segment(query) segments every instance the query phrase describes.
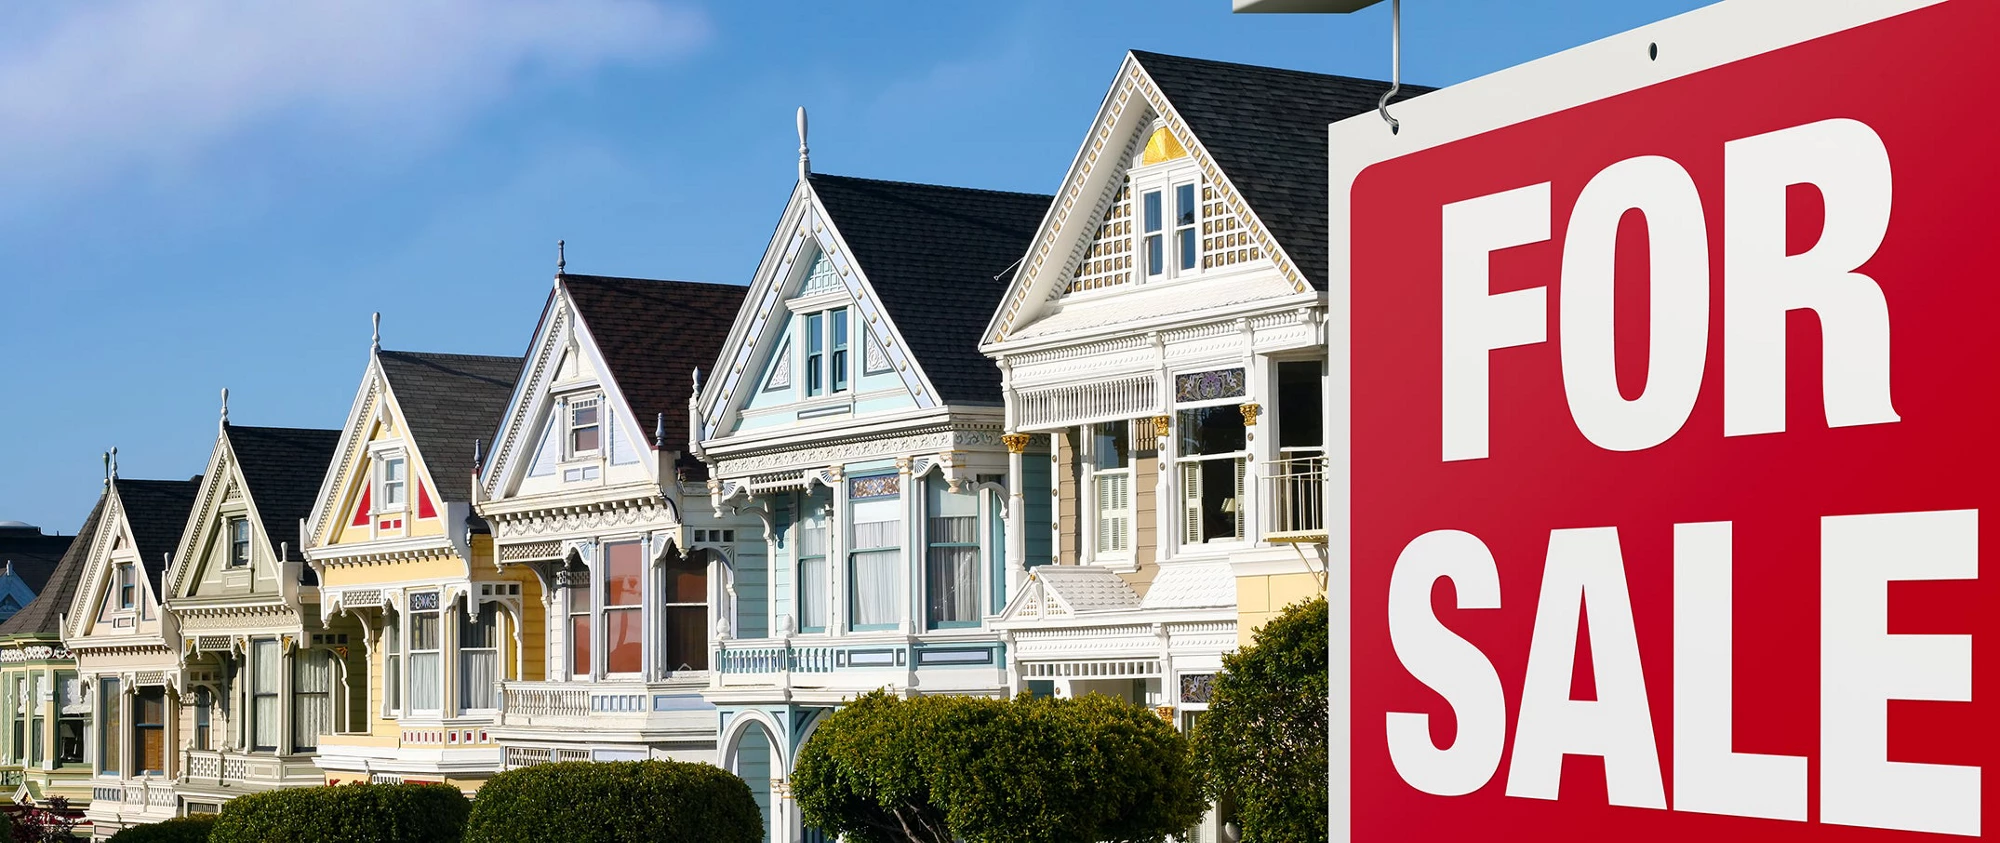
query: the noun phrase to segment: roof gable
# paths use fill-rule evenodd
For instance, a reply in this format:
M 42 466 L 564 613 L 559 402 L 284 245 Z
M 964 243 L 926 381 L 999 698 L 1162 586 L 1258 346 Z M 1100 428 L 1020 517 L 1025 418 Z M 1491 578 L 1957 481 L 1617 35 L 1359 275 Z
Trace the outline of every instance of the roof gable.
M 376 356 L 394 403 L 429 472 L 432 487 L 445 502 L 470 502 L 476 440 L 490 448 L 524 362 L 522 357 L 481 356 L 381 350 Z
M 1389 86 L 1383 82 L 1134 51 L 1125 59 L 1090 131 L 1006 295 L 983 333 L 983 343 L 999 343 L 1035 319 L 1083 260 L 1100 223 L 1119 197 L 1122 173 L 1147 135 L 1140 128 L 1156 116 L 1216 189 L 1218 207 L 1242 222 L 1246 242 L 1271 260 L 1297 293 L 1324 289 L 1326 281 L 1326 196 L 1327 124 L 1372 109 Z M 1404 91 L 1419 95 L 1430 89 L 1406 85 Z
M 108 490 L 101 495 L 46 582 L 34 599 L 0 624 L 0 639 L 18 636 L 42 636 L 59 635 L 61 618 L 68 611 L 84 572 L 109 496 Z

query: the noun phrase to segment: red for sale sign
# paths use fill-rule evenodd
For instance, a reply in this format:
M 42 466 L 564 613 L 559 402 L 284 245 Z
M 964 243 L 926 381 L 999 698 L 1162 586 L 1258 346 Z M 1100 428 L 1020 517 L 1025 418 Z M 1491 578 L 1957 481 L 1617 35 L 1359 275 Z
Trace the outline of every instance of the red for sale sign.
M 1352 464 L 1333 492 L 1335 546 L 1350 549 L 1346 618 L 1336 617 L 1334 830 L 1355 840 L 1898 841 L 1983 834 L 2000 816 L 2000 554 L 2000 362 L 2000 2 L 1736 0 L 1395 106 L 1399 134 L 1370 114 L 1331 128 L 1334 263 L 1332 349 Z

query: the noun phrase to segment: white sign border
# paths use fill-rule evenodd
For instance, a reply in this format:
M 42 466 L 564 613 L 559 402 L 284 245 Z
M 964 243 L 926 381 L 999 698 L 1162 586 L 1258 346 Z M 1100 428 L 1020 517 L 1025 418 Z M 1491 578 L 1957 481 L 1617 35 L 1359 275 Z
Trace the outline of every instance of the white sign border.
M 1329 453 L 1337 456 L 1329 470 L 1326 490 L 1329 561 L 1327 596 L 1329 607 L 1329 838 L 1334 841 L 1351 840 L 1351 598 L 1351 339 L 1351 187 L 1366 168 L 1390 160 L 1951 0 L 1728 0 L 1390 106 L 1401 127 L 1396 133 L 1373 111 L 1329 124 L 1329 269 L 1326 324 L 1328 361 L 1327 434 Z

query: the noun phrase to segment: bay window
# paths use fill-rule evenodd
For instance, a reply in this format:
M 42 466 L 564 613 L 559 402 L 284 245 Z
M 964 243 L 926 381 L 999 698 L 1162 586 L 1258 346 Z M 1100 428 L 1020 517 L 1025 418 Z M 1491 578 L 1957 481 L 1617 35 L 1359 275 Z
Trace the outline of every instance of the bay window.
M 850 514 L 849 571 L 851 607 L 850 628 L 856 630 L 892 630 L 900 621 L 900 561 L 903 542 L 901 516 L 900 475 L 888 474 L 850 479 Z
M 442 702 L 440 669 L 441 661 L 441 633 L 439 599 L 439 592 L 420 592 L 411 595 L 411 611 L 409 615 L 408 690 L 408 704 L 411 712 L 436 713 L 442 710 Z
M 930 628 L 977 626 L 980 616 L 978 604 L 979 520 L 979 494 L 952 493 L 947 482 L 940 479 L 926 482 L 927 602 Z
M 320 648 L 298 650 L 293 661 L 293 686 L 292 749 L 298 753 L 316 750 L 318 736 L 334 732 L 333 668 L 329 650 Z
M 1087 442 L 1090 497 L 1094 505 L 1095 555 L 1100 558 L 1121 558 L 1131 556 L 1134 548 L 1132 506 L 1133 470 L 1131 456 L 1130 423 L 1122 422 L 1091 425 Z
M 645 561 L 645 552 L 638 541 L 606 543 L 603 547 L 603 614 L 605 657 L 605 673 L 610 674 L 638 674 L 643 670 L 642 653 L 643 629 L 642 602 Z
M 829 493 L 822 489 L 802 496 L 802 510 L 798 528 L 798 570 L 799 632 L 823 633 L 827 629 L 829 609 L 827 552 L 829 519 Z
M 662 664 L 666 672 L 707 670 L 707 632 L 708 626 L 707 577 L 708 561 L 716 551 L 704 550 L 685 556 L 674 556 L 664 567 L 664 595 L 661 611 L 665 637 Z
M 465 613 L 461 620 L 459 648 L 460 682 L 460 706 L 464 709 L 488 709 L 497 707 L 496 691 L 499 679 L 498 619 L 499 610 L 489 602 Z
M 164 726 L 166 714 L 165 689 L 159 686 L 140 688 L 134 697 L 133 738 L 137 774 L 161 775 L 165 773 L 166 753 Z
M 1176 421 L 1183 516 L 1182 539 L 1185 544 L 1242 539 L 1245 535 L 1242 517 L 1245 509 L 1244 478 L 1247 454 L 1247 432 L 1240 408 L 1236 404 L 1178 410 Z
M 258 639 L 251 642 L 250 671 L 252 751 L 273 752 L 277 750 L 281 733 L 281 709 L 279 695 L 280 673 L 282 662 L 279 642 L 275 639 Z

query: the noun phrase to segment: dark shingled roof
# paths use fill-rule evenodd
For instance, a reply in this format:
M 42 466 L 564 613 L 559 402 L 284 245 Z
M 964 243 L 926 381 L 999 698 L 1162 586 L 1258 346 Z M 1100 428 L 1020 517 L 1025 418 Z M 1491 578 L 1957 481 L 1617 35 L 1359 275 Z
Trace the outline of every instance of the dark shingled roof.
M 11 564 L 17 577 L 34 592 L 39 593 L 71 543 L 73 537 L 45 535 L 37 528 L 21 526 L 0 527 L 0 566 Z
M 748 288 L 732 285 L 565 274 L 560 278 L 640 430 L 638 434 L 651 447 L 658 418 L 664 413 L 664 449 L 682 452 L 681 466 L 699 473 L 701 462 L 688 453 L 688 399 L 693 391 L 693 369 L 713 367 Z
M 1388 82 L 1132 51 L 1133 56 L 1312 286 L 1324 291 L 1327 281 L 1328 123 L 1375 110 Z M 1435 90 L 1431 87 L 1403 85 L 1397 100 Z
M 200 486 L 201 476 L 185 481 L 139 480 L 118 478 L 113 481 L 124 516 L 134 539 L 134 547 L 151 581 L 157 582 L 165 566 L 165 555 L 176 552 Z
M 44 584 L 38 587 L 36 598 L 0 624 L 0 638 L 20 636 L 51 636 L 60 634 L 59 621 L 68 609 L 85 567 L 91 543 L 97 531 L 107 496 L 102 494 L 78 533 L 62 555 Z
M 808 182 L 915 358 L 945 403 L 999 405 L 1003 402 L 998 367 L 978 350 L 979 336 L 999 305 L 1052 200 L 1050 196 L 814 174 Z
M 311 515 L 323 478 L 333 458 L 342 432 L 337 430 L 259 427 L 230 425 L 224 429 L 250 497 L 262 521 L 265 532 L 275 551 L 281 543 L 287 547 L 287 561 L 301 559 L 298 521 Z M 304 576 L 311 579 L 310 568 Z
M 462 355 L 381 350 L 376 356 L 399 406 L 406 425 L 443 501 L 470 502 L 474 442 L 479 439 L 490 449 L 524 363 L 521 357 Z

